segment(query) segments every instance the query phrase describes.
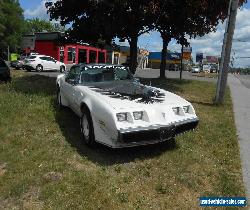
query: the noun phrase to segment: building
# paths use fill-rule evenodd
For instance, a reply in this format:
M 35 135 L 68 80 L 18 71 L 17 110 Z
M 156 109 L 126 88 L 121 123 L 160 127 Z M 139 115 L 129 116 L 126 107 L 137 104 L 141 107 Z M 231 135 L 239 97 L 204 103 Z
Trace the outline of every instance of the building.
M 35 52 L 46 55 L 50 56 L 66 64 L 91 63 L 107 63 L 107 50 L 94 47 L 87 45 L 89 44 L 71 43 L 67 43 L 66 39 L 64 39 L 64 34 L 57 32 L 43 32 L 41 33 L 37 33 L 33 35 L 24 36 L 23 41 L 23 49 L 25 53 L 31 52 Z
M 161 52 L 150 52 L 149 55 L 148 62 L 148 66 L 149 68 L 158 69 L 160 68 L 161 60 Z M 172 52 L 168 52 L 167 55 L 166 63 L 167 65 L 167 69 L 171 68 L 171 66 L 181 65 L 181 53 Z

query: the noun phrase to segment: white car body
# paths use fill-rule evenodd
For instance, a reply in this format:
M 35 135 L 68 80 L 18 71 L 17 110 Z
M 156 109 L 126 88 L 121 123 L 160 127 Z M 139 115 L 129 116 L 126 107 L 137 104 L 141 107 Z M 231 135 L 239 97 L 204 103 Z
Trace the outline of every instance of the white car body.
M 25 69 L 30 70 L 42 71 L 51 70 L 57 70 L 62 72 L 66 70 L 66 68 L 65 64 L 54 59 L 53 57 L 44 55 L 39 55 L 35 54 L 28 57 L 25 61 L 24 65 Z
M 211 67 L 210 65 L 203 65 L 203 71 L 207 73 L 210 73 Z
M 89 69 L 108 68 L 119 68 L 124 71 L 128 71 L 126 67 L 117 65 L 116 66 L 95 64 L 80 64 L 72 67 L 68 74 L 62 74 L 57 77 L 56 83 L 59 90 L 59 96 L 61 105 L 71 108 L 80 118 L 82 115 L 82 106 L 87 107 L 91 115 L 94 131 L 95 141 L 113 148 L 129 147 L 141 145 L 152 144 L 165 141 L 171 139 L 177 135 L 193 129 L 198 125 L 198 118 L 192 105 L 187 101 L 179 96 L 165 90 L 143 85 L 133 79 L 91 83 L 86 83 L 82 82 L 79 76 L 80 82 L 72 82 L 71 77 L 74 68 L 80 68 L 81 73 L 84 74 L 85 69 Z M 127 121 L 118 121 L 118 115 L 121 113 L 126 113 Z M 141 113 L 143 117 L 139 120 L 135 120 L 135 113 Z
M 200 67 L 196 66 L 192 67 L 192 68 L 191 72 L 194 73 L 200 73 Z

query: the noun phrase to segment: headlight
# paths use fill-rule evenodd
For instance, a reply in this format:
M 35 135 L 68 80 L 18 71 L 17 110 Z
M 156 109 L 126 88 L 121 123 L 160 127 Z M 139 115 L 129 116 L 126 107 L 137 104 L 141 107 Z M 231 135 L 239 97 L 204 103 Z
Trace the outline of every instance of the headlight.
M 128 120 L 128 113 L 117 113 L 116 116 L 117 116 L 117 120 L 120 122 L 123 122 Z
M 143 112 L 141 111 L 136 111 L 138 112 L 133 112 L 134 119 L 137 120 L 142 120 L 143 116 Z
M 183 109 L 185 113 L 189 113 L 190 106 L 183 106 Z
M 173 110 L 176 115 L 179 115 L 180 113 L 180 107 L 174 107 Z

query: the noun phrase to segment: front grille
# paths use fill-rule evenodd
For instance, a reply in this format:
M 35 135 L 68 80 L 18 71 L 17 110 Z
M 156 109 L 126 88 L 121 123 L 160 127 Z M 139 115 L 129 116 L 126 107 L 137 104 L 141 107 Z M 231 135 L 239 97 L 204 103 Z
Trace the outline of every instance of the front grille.
M 170 126 L 170 127 L 161 128 L 152 130 L 147 130 L 124 133 L 121 133 L 120 136 L 120 140 L 125 143 L 140 142 L 153 141 L 157 141 L 169 139 L 173 137 L 175 133 L 175 128 L 174 126 Z
M 196 128 L 198 124 L 199 121 L 198 120 L 196 121 L 187 123 L 176 126 L 176 135 L 186 132 L 190 130 L 192 130 Z

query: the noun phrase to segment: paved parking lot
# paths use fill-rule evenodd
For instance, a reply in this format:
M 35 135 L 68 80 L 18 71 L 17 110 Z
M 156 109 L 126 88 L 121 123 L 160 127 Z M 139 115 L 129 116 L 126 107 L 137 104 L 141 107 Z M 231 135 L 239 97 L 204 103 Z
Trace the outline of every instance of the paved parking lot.
M 144 70 L 138 69 L 135 74 L 136 77 L 145 78 L 158 78 L 160 75 L 160 70 L 158 69 L 142 69 Z M 202 77 L 198 77 L 197 74 L 185 71 L 183 71 L 183 79 L 192 80 L 206 81 L 213 82 L 217 82 L 217 79 L 215 78 Z M 50 77 L 56 77 L 61 73 L 57 71 L 49 71 L 39 72 L 31 71 L 33 72 L 29 72 L 29 74 L 36 75 L 42 75 Z M 180 76 L 180 71 L 165 71 L 165 74 L 167 78 L 179 78 Z
M 158 69 L 142 69 L 144 70 L 138 69 L 136 72 L 135 76 L 137 77 L 146 78 L 158 78 L 160 75 L 160 70 Z M 217 79 L 215 78 L 201 77 L 197 77 L 197 74 L 185 71 L 183 71 L 183 79 L 192 80 L 208 81 L 211 82 L 217 82 Z M 180 76 L 180 71 L 165 71 L 165 74 L 167 78 L 179 78 Z

